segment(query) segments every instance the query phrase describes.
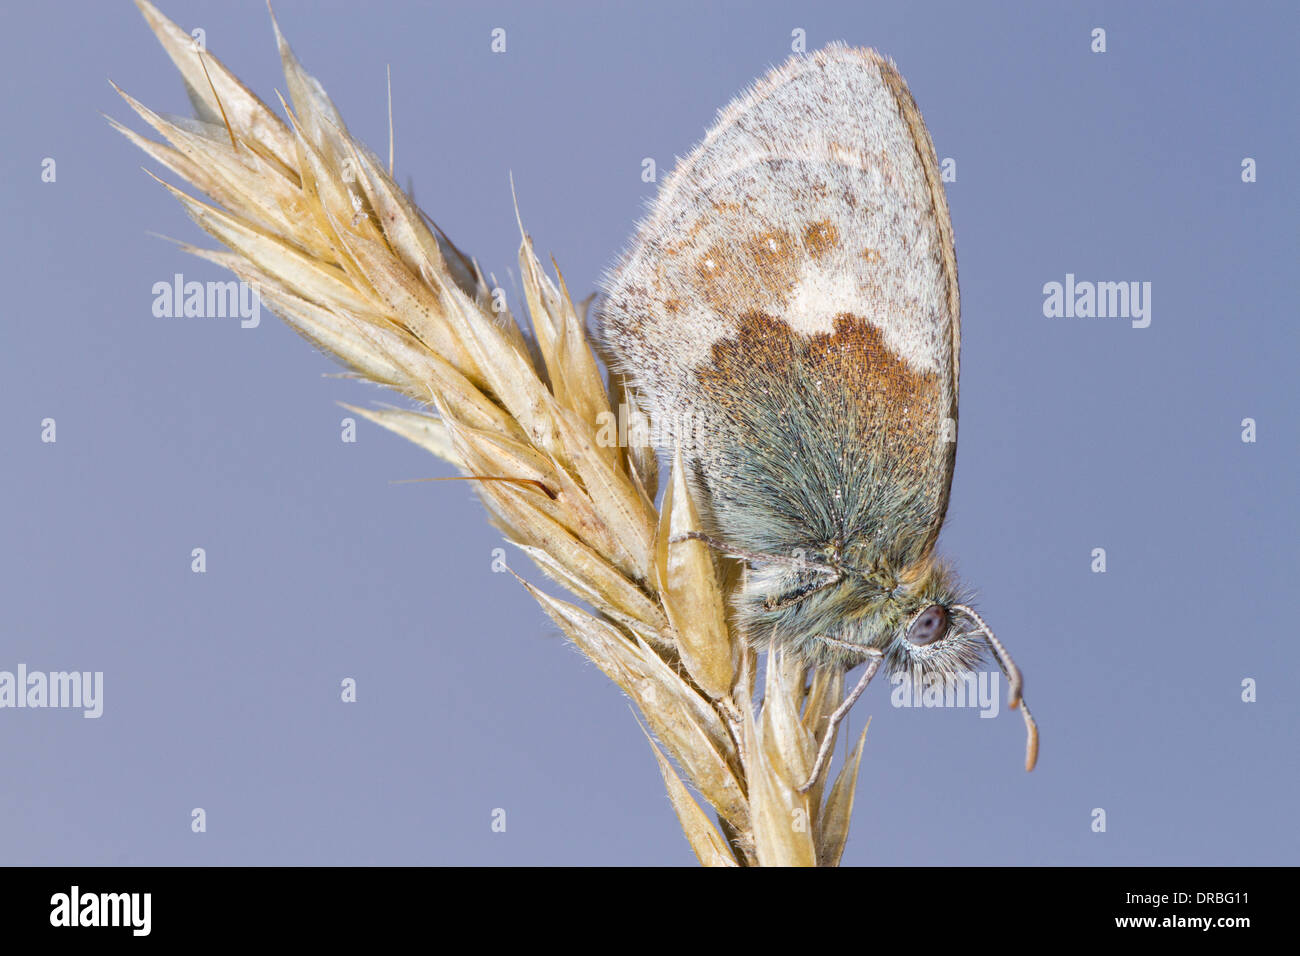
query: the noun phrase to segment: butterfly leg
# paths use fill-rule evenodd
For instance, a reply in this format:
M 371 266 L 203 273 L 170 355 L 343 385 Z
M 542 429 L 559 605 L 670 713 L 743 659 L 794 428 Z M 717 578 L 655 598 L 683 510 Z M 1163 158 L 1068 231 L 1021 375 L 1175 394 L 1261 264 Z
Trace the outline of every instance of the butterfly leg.
M 699 540 L 713 549 L 729 556 L 742 558 L 746 560 L 764 563 L 780 564 L 801 569 L 808 569 L 834 571 L 833 566 L 789 556 L 747 551 L 735 547 L 701 532 L 690 531 L 670 538 L 668 543 L 673 544 L 688 540 Z
M 816 593 L 839 584 L 843 579 L 842 574 L 836 573 L 825 580 L 805 585 L 790 593 L 778 598 L 774 596 L 766 599 L 763 603 L 763 610 L 768 611 L 778 611 L 796 605 Z
M 804 794 L 813 787 L 828 763 L 838 725 L 847 715 L 853 706 L 863 693 L 878 669 L 883 658 L 883 652 L 873 648 L 868 648 L 863 650 L 869 659 L 866 668 L 857 684 L 849 695 L 830 716 L 810 777 L 797 791 Z

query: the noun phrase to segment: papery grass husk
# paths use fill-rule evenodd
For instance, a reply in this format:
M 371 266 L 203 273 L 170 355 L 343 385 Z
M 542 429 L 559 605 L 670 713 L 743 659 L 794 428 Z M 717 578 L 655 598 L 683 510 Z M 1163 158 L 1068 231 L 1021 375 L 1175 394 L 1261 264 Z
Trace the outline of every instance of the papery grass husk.
M 737 569 L 698 540 L 677 540 L 701 526 L 679 454 L 674 458 L 661 508 L 656 450 L 645 443 L 609 444 L 598 437 L 619 411 L 645 423 L 623 380 L 603 377 L 584 321 L 559 273 L 547 275 L 522 227 L 519 260 L 534 349 L 513 315 L 493 312 L 491 290 L 474 260 L 457 250 L 394 181 L 386 164 L 351 136 L 324 90 L 300 65 L 271 17 L 289 92 L 285 121 L 147 0 L 135 1 L 185 81 L 197 118 L 163 117 L 122 92 L 125 101 L 166 142 L 154 142 L 109 119 L 130 141 L 214 203 L 205 202 L 163 182 L 195 222 L 229 251 L 184 248 L 234 272 L 295 330 L 362 378 L 401 393 L 417 407 L 347 408 L 445 460 L 471 478 L 515 478 L 472 482 L 494 525 L 546 575 L 587 607 L 559 599 L 519 579 L 573 644 L 629 695 L 643 719 L 673 809 L 699 862 L 708 865 L 838 865 L 847 838 L 865 729 L 834 782 L 799 791 L 828 732 L 828 717 L 843 693 L 843 673 L 813 670 L 770 652 L 759 706 L 753 702 L 759 661 L 732 624 L 726 603 Z

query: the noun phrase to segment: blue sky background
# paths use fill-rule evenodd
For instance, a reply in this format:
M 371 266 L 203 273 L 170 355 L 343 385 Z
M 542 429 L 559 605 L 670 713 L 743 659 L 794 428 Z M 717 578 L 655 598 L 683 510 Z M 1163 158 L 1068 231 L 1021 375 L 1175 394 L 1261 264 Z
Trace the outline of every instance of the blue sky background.
M 872 715 L 846 864 L 1297 864 L 1296 745 L 1297 420 L 1295 14 L 1294 4 L 442 4 L 279 1 L 276 13 L 301 60 L 322 80 L 355 134 L 386 149 L 385 64 L 392 65 L 398 172 L 427 211 L 519 300 L 509 173 L 540 255 L 555 254 L 575 295 L 586 291 L 623 246 L 655 186 L 640 181 L 643 156 L 666 170 L 699 139 L 718 107 L 789 52 L 792 29 L 805 29 L 810 50 L 836 39 L 879 48 L 897 61 L 958 181 L 948 186 L 963 294 L 962 433 L 948 524 L 941 542 L 1022 668 L 1044 738 L 1039 770 L 1023 773 L 1019 717 L 980 720 L 975 710 L 894 710 L 884 683 L 858 704 L 852 726 Z M 490 572 L 498 539 L 463 486 L 391 482 L 447 472 L 424 452 L 363 422 L 355 445 L 339 441 L 340 402 L 386 401 L 377 389 L 327 376 L 338 370 L 265 312 L 256 330 L 230 319 L 154 318 L 154 282 L 225 277 L 149 232 L 210 244 L 139 166 L 151 164 L 103 121 L 101 111 L 141 129 L 107 78 L 160 111 L 189 112 L 178 76 L 129 2 L 18 5 L 0 34 L 4 317 L 1 322 L 0 669 L 104 671 L 104 717 L 59 710 L 0 710 L 0 862 L 16 864 L 687 864 L 693 861 L 626 698 L 562 639 L 512 577 Z M 264 4 L 167 1 L 162 6 L 269 102 L 284 87 Z M 1070 273 L 1083 280 L 1152 282 L 1152 323 L 1043 317 L 1043 286 Z M 339 702 L 340 679 L 358 680 L 358 703 Z M 207 574 L 190 573 L 191 548 L 207 548 Z M 509 50 L 493 56 L 488 35 L 505 26 Z M 1092 28 L 1107 30 L 1107 53 L 1089 52 Z M 207 833 L 190 832 L 191 808 L 207 810 Z M 45 417 L 57 419 L 57 444 L 39 441 Z M 1241 182 L 1242 158 L 1257 160 L 1258 182 Z M 57 182 L 41 182 L 42 158 L 57 160 Z M 1241 702 L 1244 678 L 1258 681 L 1258 702 Z M 1107 573 L 1090 571 L 1096 547 L 1107 549 Z M 1093 808 L 1106 809 L 1107 832 L 1092 832 Z M 496 807 L 507 809 L 507 832 L 490 829 Z M 1257 421 L 1258 441 L 1241 442 L 1246 417 Z

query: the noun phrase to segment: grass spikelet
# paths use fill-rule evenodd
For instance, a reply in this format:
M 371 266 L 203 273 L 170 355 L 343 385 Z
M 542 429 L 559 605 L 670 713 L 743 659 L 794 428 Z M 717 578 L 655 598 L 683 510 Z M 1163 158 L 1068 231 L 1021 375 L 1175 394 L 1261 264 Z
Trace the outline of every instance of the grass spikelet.
M 153 142 L 110 119 L 116 129 L 210 203 L 164 183 L 188 214 L 226 250 L 186 249 L 231 270 L 296 331 L 363 378 L 397 391 L 417 407 L 348 408 L 452 464 L 473 482 L 491 520 L 540 570 L 590 609 L 550 596 L 528 581 L 520 581 L 567 637 L 628 695 L 641 714 L 672 806 L 697 857 L 705 865 L 837 865 L 844 850 L 863 738 L 823 802 L 821 784 L 802 795 L 798 790 L 827 731 L 827 715 L 841 699 L 843 676 L 808 671 L 775 655 L 768 661 L 761 708 L 753 700 L 759 661 L 730 623 L 726 596 L 738 570 L 699 541 L 681 538 L 700 524 L 678 456 L 658 511 L 658 465 L 644 435 L 644 418 L 619 378 L 603 379 L 585 324 L 557 268 L 553 279 L 538 260 L 521 222 L 520 266 L 535 352 L 514 317 L 494 313 L 483 272 L 436 228 L 391 178 L 388 165 L 352 137 L 320 84 L 302 68 L 273 20 L 291 103 L 281 118 L 146 0 L 136 2 L 184 79 L 196 112 L 194 120 L 163 117 L 123 92 L 125 103 L 165 142 Z M 601 438 L 620 413 L 634 426 L 626 447 Z

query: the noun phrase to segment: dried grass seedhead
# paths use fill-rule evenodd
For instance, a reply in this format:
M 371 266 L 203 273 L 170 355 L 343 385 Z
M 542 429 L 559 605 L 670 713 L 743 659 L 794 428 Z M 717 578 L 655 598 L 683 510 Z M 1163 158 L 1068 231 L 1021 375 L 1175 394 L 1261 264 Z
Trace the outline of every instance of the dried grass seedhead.
M 393 180 L 384 163 L 351 135 L 321 85 L 304 71 L 275 25 L 289 96 L 283 120 L 147 0 L 136 2 L 186 82 L 197 118 L 161 117 L 123 92 L 124 99 L 165 142 L 150 141 L 112 120 L 112 125 L 159 163 L 214 201 L 210 205 L 163 182 L 195 221 L 228 251 L 188 250 L 231 270 L 298 332 L 369 381 L 388 386 L 416 402 L 420 410 L 347 408 L 419 445 L 473 478 L 511 479 L 473 482 L 495 525 L 548 575 L 591 609 L 557 599 L 520 580 L 573 643 L 630 696 L 644 718 L 671 803 L 700 862 L 712 865 L 837 865 L 845 844 L 865 731 L 826 795 L 820 784 L 800 793 L 843 691 L 843 675 L 814 671 L 770 654 L 757 715 L 753 703 L 758 661 L 729 623 L 724 585 L 707 544 L 683 536 L 700 528 L 680 457 L 674 461 L 661 511 L 655 508 L 658 480 L 654 448 L 599 440 L 602 429 L 628 401 L 624 381 L 603 379 L 583 322 L 559 273 L 547 275 L 525 233 L 518 254 L 535 352 L 512 315 L 496 313 L 482 271 L 428 220 Z M 714 810 L 716 825 L 701 808 L 686 783 Z

